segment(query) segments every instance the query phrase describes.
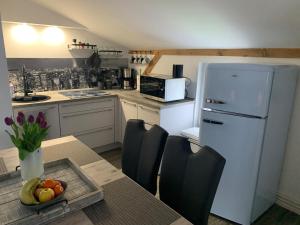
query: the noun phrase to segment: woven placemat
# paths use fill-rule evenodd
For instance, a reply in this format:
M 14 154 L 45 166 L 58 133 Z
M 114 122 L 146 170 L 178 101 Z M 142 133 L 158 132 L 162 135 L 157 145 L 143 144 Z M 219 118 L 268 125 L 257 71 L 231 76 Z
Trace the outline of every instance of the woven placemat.
M 1 156 L 0 159 L 0 175 L 6 173 L 7 171 L 7 169 L 3 158 Z
M 84 212 L 95 225 L 145 225 L 163 225 L 170 224 L 180 218 L 178 214 L 169 208 L 156 198 L 127 177 L 125 177 L 103 186 L 104 192 L 104 200 L 84 209 Z

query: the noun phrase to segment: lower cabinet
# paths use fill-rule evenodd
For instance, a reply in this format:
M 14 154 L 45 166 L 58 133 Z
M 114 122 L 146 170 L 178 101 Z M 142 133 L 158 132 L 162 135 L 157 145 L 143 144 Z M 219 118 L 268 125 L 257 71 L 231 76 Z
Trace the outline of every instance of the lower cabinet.
M 147 106 L 130 101 L 120 98 L 121 108 L 120 112 L 121 116 L 121 141 L 123 141 L 127 121 L 130 119 L 139 119 L 144 120 L 146 129 L 150 129 L 155 123 L 165 129 L 169 134 L 174 135 L 179 135 L 181 131 L 188 128 L 193 126 L 194 102 L 190 102 L 182 104 L 176 104 L 167 107 L 157 108 Z
M 60 113 L 61 136 L 73 135 L 86 144 L 92 148 L 103 146 L 115 143 L 115 110 L 114 106 L 115 98 L 104 98 L 106 99 L 92 100 L 87 100 L 81 103 L 77 102 L 64 103 L 59 105 Z
M 129 119 L 136 119 L 138 118 L 137 109 L 137 104 L 130 101 L 124 100 L 125 99 L 120 99 L 120 106 L 121 104 L 120 111 L 120 115 L 121 119 L 120 120 L 121 124 L 120 129 L 121 127 L 121 142 L 123 142 L 123 140 L 125 132 L 126 124 Z
M 91 130 L 80 133 L 76 133 L 75 136 L 76 137 L 84 143 L 88 145 L 89 147 L 93 148 L 97 147 L 104 146 L 114 143 L 114 131 L 113 127 L 103 127 L 105 128 L 94 129 L 96 130 Z
M 47 139 L 57 138 L 61 136 L 73 135 L 83 142 L 91 148 L 102 147 L 105 149 L 113 148 L 121 142 L 122 144 L 126 126 L 128 119 L 139 119 L 144 120 L 146 129 L 150 129 L 155 124 L 156 124 L 167 130 L 170 135 L 174 135 L 179 134 L 183 130 L 193 126 L 193 121 L 194 103 L 190 102 L 182 104 L 177 104 L 167 105 L 160 108 L 156 108 L 146 105 L 137 103 L 133 101 L 121 98 L 119 102 L 116 97 L 104 97 L 106 98 L 73 101 L 57 104 L 53 104 L 18 107 L 13 109 L 15 116 L 18 111 L 23 111 L 27 117 L 30 114 L 37 115 L 40 111 L 45 113 L 48 122 L 50 126 L 49 133 Z
M 138 119 L 144 120 L 146 129 L 150 129 L 154 124 L 160 125 L 160 111 L 161 110 L 148 107 L 142 105 L 138 105 L 137 111 L 138 113 Z
M 45 139 L 52 139 L 60 137 L 60 131 L 59 114 L 58 105 L 56 104 L 46 104 L 48 105 L 38 106 L 29 106 L 14 108 L 13 112 L 15 118 L 20 110 L 21 111 L 25 114 L 26 118 L 30 115 L 34 115 L 35 119 L 39 112 L 43 112 L 45 114 L 47 121 L 50 126 L 48 131 L 48 135 Z

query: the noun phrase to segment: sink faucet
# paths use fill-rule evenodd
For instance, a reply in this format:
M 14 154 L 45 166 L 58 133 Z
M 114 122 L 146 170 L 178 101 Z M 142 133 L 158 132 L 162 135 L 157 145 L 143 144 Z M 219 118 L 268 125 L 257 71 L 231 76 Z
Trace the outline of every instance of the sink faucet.
M 26 71 L 25 65 L 22 65 L 21 72 L 23 79 L 23 88 L 24 96 L 28 96 L 29 93 L 32 93 L 32 90 L 30 90 L 28 80 L 28 73 Z

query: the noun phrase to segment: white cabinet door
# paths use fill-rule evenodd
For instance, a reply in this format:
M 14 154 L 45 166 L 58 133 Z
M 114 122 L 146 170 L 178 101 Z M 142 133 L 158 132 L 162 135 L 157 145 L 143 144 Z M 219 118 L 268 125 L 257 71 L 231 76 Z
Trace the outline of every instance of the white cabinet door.
M 272 83 L 273 77 L 273 73 L 270 71 L 241 70 L 237 69 L 221 69 L 208 69 L 205 79 L 204 107 L 219 110 L 262 117 L 266 117 L 268 110 L 268 106 Z
M 50 127 L 48 131 L 48 135 L 46 139 L 52 139 L 60 137 L 60 129 L 59 116 L 58 105 L 54 104 L 53 105 L 51 104 L 52 105 L 35 106 L 31 106 L 19 108 L 14 109 L 14 114 L 15 118 L 17 114 L 20 110 L 21 111 L 25 114 L 25 116 L 33 115 L 35 119 L 39 112 L 43 112 L 45 114 L 47 122 L 48 123 Z
M 122 129 L 121 136 L 121 140 L 123 143 L 123 140 L 125 132 L 126 124 L 129 119 L 138 119 L 137 104 L 123 99 L 121 99 L 121 131 Z
M 77 112 L 73 113 L 63 114 L 60 116 L 61 120 L 61 132 L 62 136 L 70 135 L 72 134 L 76 135 L 78 133 L 85 132 L 99 128 L 108 127 L 113 127 L 114 123 L 114 112 L 113 108 L 103 108 L 105 109 L 91 110 L 93 111 Z
M 158 109 L 147 107 L 143 105 L 138 105 L 138 119 L 144 120 L 145 124 L 151 125 L 155 125 L 154 124 L 160 125 L 160 110 Z

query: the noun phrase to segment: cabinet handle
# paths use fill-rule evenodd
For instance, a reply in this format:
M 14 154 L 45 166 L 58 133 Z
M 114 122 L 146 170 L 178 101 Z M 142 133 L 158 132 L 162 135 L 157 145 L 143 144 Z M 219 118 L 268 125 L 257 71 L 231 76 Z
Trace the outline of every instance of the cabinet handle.
M 73 135 L 78 136 L 83 135 L 90 134 L 98 132 L 106 131 L 107 130 L 111 130 L 114 128 L 112 127 L 107 127 L 98 129 L 83 131 L 81 132 L 73 133 Z
M 94 103 L 99 103 L 108 102 L 112 102 L 112 99 L 106 99 L 108 100 L 94 101 L 90 102 L 90 101 L 85 102 L 73 103 L 65 104 L 61 104 L 61 107 L 65 108 L 67 107 L 71 107 L 75 105 L 84 105 Z
M 110 109 L 106 109 L 94 111 L 87 112 L 89 111 L 79 113 L 75 113 L 67 115 L 64 115 L 61 117 L 65 118 L 78 116 L 83 115 L 91 114 L 100 112 L 113 111 L 113 110 L 111 107 Z
M 207 119 L 206 119 L 201 120 L 206 123 L 208 123 L 218 125 L 223 125 L 224 123 L 220 121 L 218 121 Z
M 156 113 L 157 114 L 159 114 L 159 111 L 151 109 L 147 107 L 145 107 L 141 105 L 139 107 L 144 110 Z
M 18 108 L 13 111 L 17 112 L 22 111 L 26 112 L 30 112 L 43 111 L 48 111 L 52 109 L 54 109 L 57 107 L 53 106 L 51 107 L 44 107 L 34 108 L 27 110 L 26 108 L 22 108 L 18 109 Z
M 136 107 L 137 105 L 137 104 L 129 102 L 123 100 L 122 102 L 125 104 L 128 104 Z
M 206 103 L 215 104 L 225 104 L 225 102 L 223 101 L 214 99 L 206 98 Z

